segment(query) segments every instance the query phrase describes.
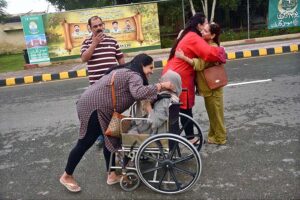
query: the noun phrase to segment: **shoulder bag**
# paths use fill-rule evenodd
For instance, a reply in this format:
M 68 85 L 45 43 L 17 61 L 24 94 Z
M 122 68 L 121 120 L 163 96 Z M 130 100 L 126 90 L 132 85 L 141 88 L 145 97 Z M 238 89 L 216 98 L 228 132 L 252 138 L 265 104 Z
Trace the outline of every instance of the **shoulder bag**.
M 121 120 L 124 118 L 129 117 L 116 112 L 116 100 L 114 84 L 114 80 L 115 74 L 117 72 L 114 72 L 111 79 L 111 85 L 112 99 L 113 107 L 114 111 L 111 119 L 107 129 L 105 132 L 106 137 L 107 136 L 120 138 L 121 136 Z M 122 125 L 125 126 L 130 126 L 130 122 L 126 120 Z M 123 131 L 125 127 L 122 127 Z
M 221 65 L 218 65 L 210 67 L 204 69 L 204 76 L 206 80 L 208 87 L 213 90 L 224 86 L 227 85 L 228 81 L 227 75 L 223 64 L 219 64 Z

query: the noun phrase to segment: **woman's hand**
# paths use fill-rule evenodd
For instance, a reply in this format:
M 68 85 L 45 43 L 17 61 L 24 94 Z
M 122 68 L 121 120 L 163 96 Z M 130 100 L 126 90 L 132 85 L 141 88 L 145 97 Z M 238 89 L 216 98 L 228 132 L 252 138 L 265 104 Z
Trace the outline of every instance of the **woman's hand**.
M 220 49 L 219 54 L 220 63 L 221 63 L 225 64 L 226 62 L 226 54 L 225 50 L 223 46 L 220 46 L 219 49 Z
M 170 90 L 176 92 L 175 90 L 175 86 L 169 81 L 165 81 L 167 82 L 160 82 L 156 84 L 157 88 L 157 89 L 159 92 L 163 90 Z
M 165 81 L 167 82 L 162 82 L 160 83 L 162 87 L 162 89 L 165 89 L 170 90 L 175 92 L 175 86 L 169 81 Z
M 183 49 L 178 48 L 180 49 L 176 50 L 175 55 L 177 58 L 184 59 L 185 56 L 183 51 L 181 50 Z

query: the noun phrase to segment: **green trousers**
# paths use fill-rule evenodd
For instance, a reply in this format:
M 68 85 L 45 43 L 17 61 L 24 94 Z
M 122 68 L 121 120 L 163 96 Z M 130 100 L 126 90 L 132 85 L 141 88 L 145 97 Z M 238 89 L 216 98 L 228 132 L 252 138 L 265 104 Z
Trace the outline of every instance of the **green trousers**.
M 214 94 L 214 92 L 211 96 L 205 97 L 204 96 L 205 106 L 208 114 L 210 125 L 208 136 L 209 140 L 219 144 L 225 144 L 226 142 L 227 136 L 226 129 L 224 123 L 224 116 L 223 95 L 223 91 L 218 91 L 218 94 Z

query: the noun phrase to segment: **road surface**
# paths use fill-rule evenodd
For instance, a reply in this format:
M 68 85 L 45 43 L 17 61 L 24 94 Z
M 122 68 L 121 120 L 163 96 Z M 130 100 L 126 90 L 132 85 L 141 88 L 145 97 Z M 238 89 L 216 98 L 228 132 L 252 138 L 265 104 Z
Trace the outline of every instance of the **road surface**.
M 230 84 L 224 89 L 225 115 L 225 120 L 228 133 L 228 144 L 224 146 L 205 145 L 201 153 L 203 169 L 199 180 L 191 191 L 176 195 L 163 195 L 154 192 L 142 185 L 135 191 L 130 193 L 122 191 L 119 185 L 107 186 L 104 159 L 101 151 L 95 145 L 90 149 L 78 166 L 74 174 L 83 190 L 80 194 L 69 193 L 64 187 L 59 184 L 58 179 L 65 167 L 67 157 L 77 138 L 79 125 L 76 112 L 75 103 L 79 96 L 87 86 L 89 81 L 85 78 L 11 87 L 0 88 L 0 199 L 173 199 L 299 199 L 300 167 L 299 123 L 300 113 L 300 53 L 295 53 L 230 61 L 226 66 Z M 196 97 L 196 105 L 194 111 L 194 117 L 200 124 L 207 135 L 208 122 L 202 98 Z M 157 69 L 151 80 L 158 80 L 161 70 Z

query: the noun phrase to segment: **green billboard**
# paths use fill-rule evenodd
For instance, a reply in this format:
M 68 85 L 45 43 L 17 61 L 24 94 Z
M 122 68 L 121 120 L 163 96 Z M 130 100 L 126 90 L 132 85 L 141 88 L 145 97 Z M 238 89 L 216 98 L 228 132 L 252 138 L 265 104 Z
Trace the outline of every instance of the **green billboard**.
M 299 23 L 300 17 L 300 9 L 299 5 L 298 0 L 269 0 L 269 7 L 268 24 L 268 28 L 270 29 L 291 27 L 300 26 L 300 21 Z
M 30 64 L 35 64 L 44 62 L 48 62 L 50 61 L 49 56 L 47 42 L 44 29 L 43 20 L 41 15 L 36 15 L 38 16 L 22 16 L 21 19 L 26 45 L 27 50 Z

